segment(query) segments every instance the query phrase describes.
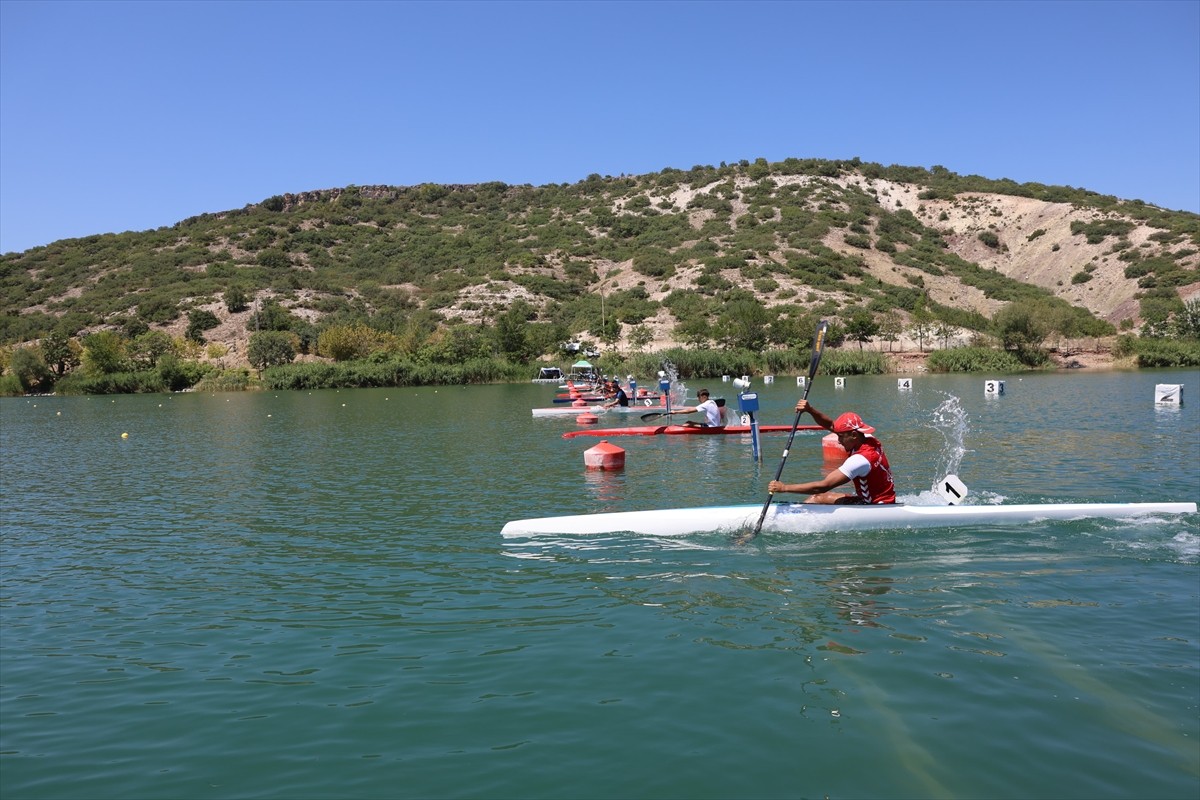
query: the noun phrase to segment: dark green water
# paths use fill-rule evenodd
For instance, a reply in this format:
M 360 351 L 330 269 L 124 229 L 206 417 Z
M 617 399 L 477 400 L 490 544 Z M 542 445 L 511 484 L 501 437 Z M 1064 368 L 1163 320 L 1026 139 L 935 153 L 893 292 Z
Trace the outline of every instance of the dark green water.
M 531 418 L 531 407 L 549 405 L 553 387 L 527 385 L 403 390 L 0 400 L 3 488 L 0 674 L 0 797 L 15 798 L 597 798 L 831 797 L 836 798 L 1195 798 L 1200 790 L 1200 520 L 1197 515 L 1132 521 L 1036 522 L 1021 526 L 764 537 L 741 549 L 716 534 L 674 541 L 632 536 L 501 538 L 504 521 L 530 516 L 762 501 L 787 436 L 766 435 L 761 465 L 741 437 L 614 438 L 628 452 L 625 472 L 586 472 L 582 453 L 598 439 L 561 440 L 575 418 Z M 850 378 L 842 391 L 820 376 L 809 398 L 824 411 L 857 410 L 881 431 L 904 499 L 918 500 L 949 463 L 981 502 L 1198 500 L 1200 492 L 1200 373 L 1168 371 L 1006 376 L 1006 395 L 986 398 L 981 377 L 918 377 L 913 392 L 898 392 L 894 377 Z M 764 423 L 790 423 L 797 390 L 791 377 L 759 389 Z M 819 436 L 798 436 L 784 476 L 802 481 L 823 471 Z M 1183 407 L 1155 407 L 1154 383 L 1185 383 Z M 637 415 L 603 420 L 602 425 L 637 424 Z

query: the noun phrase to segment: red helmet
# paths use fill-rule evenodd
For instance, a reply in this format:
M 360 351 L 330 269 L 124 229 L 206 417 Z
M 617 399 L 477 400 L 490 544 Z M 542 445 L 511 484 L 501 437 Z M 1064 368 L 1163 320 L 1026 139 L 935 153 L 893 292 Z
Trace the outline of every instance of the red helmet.
M 846 412 L 841 415 L 835 420 L 832 430 L 836 433 L 844 433 L 854 431 L 860 432 L 867 435 L 874 433 L 875 429 L 864 422 L 859 415 L 853 412 Z

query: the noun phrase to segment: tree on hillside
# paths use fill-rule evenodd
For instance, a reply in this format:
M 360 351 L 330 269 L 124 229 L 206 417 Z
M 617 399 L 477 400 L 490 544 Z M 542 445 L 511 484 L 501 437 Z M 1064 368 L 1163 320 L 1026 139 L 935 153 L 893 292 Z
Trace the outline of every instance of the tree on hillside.
M 282 331 L 261 331 L 252 335 L 249 340 L 247 356 L 249 363 L 260 372 L 268 367 L 291 363 L 296 356 L 297 346 L 297 337 L 294 333 Z
M 427 311 L 419 311 L 406 317 L 401 327 L 396 333 L 396 347 L 401 354 L 414 355 L 421 351 L 432 338 L 438 327 L 435 316 Z
M 162 356 L 168 353 L 173 353 L 175 349 L 174 343 L 170 336 L 161 331 L 147 331 L 131 341 L 127 348 L 127 355 L 134 366 L 141 369 L 151 369 L 155 367 Z
M 673 329 L 673 335 L 685 344 L 692 347 L 702 347 L 707 345 L 712 336 L 712 331 L 707 321 L 701 317 L 689 317 L 675 325 Z
M 933 315 L 922 302 L 913 311 L 911 315 L 913 336 L 917 339 L 920 352 L 925 352 L 925 340 L 931 336 L 935 320 Z
M 239 286 L 231 286 L 224 291 L 225 302 L 227 310 L 231 313 L 237 313 L 245 310 L 248 306 L 249 299 L 244 289 Z
M 325 329 L 317 338 L 317 354 L 338 361 L 342 361 L 366 358 L 373 352 L 386 347 L 386 339 L 390 337 L 360 322 L 352 325 L 333 325 Z
M 524 301 L 517 301 L 506 311 L 497 317 L 494 326 L 494 334 L 498 351 L 512 361 L 521 362 L 529 361 L 532 356 L 529 339 L 526 333 L 527 322 L 535 312 L 531 305 Z
M 773 309 L 774 317 L 768 326 L 768 338 L 771 343 L 789 347 L 801 345 L 810 340 L 816 325 L 815 319 L 809 315 L 801 313 L 799 309 L 793 308 L 786 313 L 778 313 L 779 309 Z
M 212 312 L 204 309 L 194 309 L 189 311 L 188 318 L 189 322 L 185 334 L 186 338 L 198 343 L 205 343 L 204 332 L 220 325 L 220 319 Z
M 23 347 L 13 350 L 9 364 L 9 370 L 18 380 L 23 391 L 28 392 L 39 391 L 53 383 L 52 372 L 47 365 L 39 348 L 35 347 Z
M 645 325 L 638 325 L 631 329 L 629 336 L 630 343 L 634 350 L 641 353 L 653 338 L 653 334 L 649 327 Z
M 1200 339 L 1200 298 L 1193 298 L 1184 304 L 1183 311 L 1177 313 L 1173 320 L 1174 332 L 1177 337 L 1183 339 Z
M 622 323 L 617 319 L 613 318 L 609 318 L 598 334 L 598 338 L 605 344 L 611 346 L 615 344 L 620 338 L 623 328 Z
M 435 332 L 427 343 L 425 350 L 436 363 L 461 364 L 474 359 L 487 358 L 495 354 L 495 343 L 490 331 L 481 330 L 477 325 L 459 324 Z
M 903 321 L 899 314 L 893 311 L 886 314 L 880 322 L 880 327 L 879 334 L 881 338 L 889 343 L 889 351 L 893 350 L 895 342 L 897 342 L 903 333 Z
M 47 366 L 59 377 L 78 366 L 80 362 L 82 347 L 64 331 L 60 328 L 56 328 L 44 337 L 40 344 L 43 358 Z
M 122 336 L 112 331 L 101 331 L 88 335 L 84 340 L 84 350 L 81 360 L 84 371 L 93 376 L 115 373 L 123 370 L 127 365 L 126 343 Z
M 727 349 L 744 349 L 758 352 L 765 348 L 768 336 L 768 327 L 772 320 L 772 316 L 762 304 L 753 300 L 743 299 L 728 303 L 721 312 L 715 326 L 715 332 L 718 342 Z
M 993 319 L 993 327 L 995 334 L 1001 341 L 1005 350 L 1031 351 L 1039 348 L 1051 331 L 1050 326 L 1036 310 L 1021 304 L 1011 303 L 996 313 Z
M 163 354 L 157 361 L 156 369 L 165 387 L 172 391 L 179 391 L 195 384 L 203 373 L 200 367 L 196 362 L 184 361 L 174 354 L 169 352 Z
M 551 353 L 557 353 L 562 343 L 571 339 L 571 332 L 567 325 L 558 321 L 530 323 L 525 329 L 531 352 L 538 356 Z M 490 351 L 483 355 L 490 355 Z
M 274 331 L 278 332 L 289 331 L 296 334 L 296 351 L 307 353 L 316 344 L 317 336 L 316 328 L 312 324 L 281 306 L 277 300 L 271 299 L 261 304 L 258 310 L 252 313 L 247 320 L 246 329 L 251 332 Z
M 305 322 L 280 305 L 277 300 L 272 299 L 262 303 L 257 311 L 251 314 L 246 323 L 247 330 L 255 332 L 262 331 L 283 331 L 292 330 L 295 324 Z
M 939 321 L 934 325 L 933 333 L 940 341 L 943 349 L 949 348 L 951 339 L 957 334 L 957 329 L 952 325 L 944 321 Z
M 869 342 L 879 333 L 880 327 L 870 312 L 864 309 L 857 309 L 851 316 L 846 326 L 847 338 L 860 344 L 860 352 L 863 350 L 865 343 Z

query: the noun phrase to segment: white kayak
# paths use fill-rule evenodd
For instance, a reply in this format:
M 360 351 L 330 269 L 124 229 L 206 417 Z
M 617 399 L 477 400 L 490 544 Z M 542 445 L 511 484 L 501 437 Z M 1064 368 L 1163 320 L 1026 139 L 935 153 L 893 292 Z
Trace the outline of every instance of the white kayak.
M 949 527 L 982 524 L 1017 524 L 1046 519 L 1125 518 L 1156 514 L 1197 513 L 1197 503 L 1084 503 L 985 505 L 827 505 L 782 502 L 771 504 L 762 526 L 763 531 L 792 533 L 899 528 Z M 596 534 L 624 532 L 667 537 L 714 531 L 732 532 L 754 527 L 762 510 L 762 504 L 637 511 L 537 518 L 509 521 L 501 531 L 503 536 L 526 536 L 540 534 Z

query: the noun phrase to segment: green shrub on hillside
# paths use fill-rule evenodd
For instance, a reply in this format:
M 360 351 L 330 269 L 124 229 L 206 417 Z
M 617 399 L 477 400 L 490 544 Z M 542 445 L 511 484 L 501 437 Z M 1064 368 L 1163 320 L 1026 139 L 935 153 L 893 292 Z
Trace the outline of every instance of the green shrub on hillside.
M 1100 244 L 1109 236 L 1123 237 L 1133 230 L 1134 224 L 1126 220 L 1106 219 L 1102 219 L 1089 222 L 1085 222 L 1078 220 L 1073 221 L 1070 225 L 1071 234 L 1084 236 L 1089 244 Z
M 203 309 L 192 309 L 188 316 L 189 322 L 185 334 L 185 338 L 201 343 L 205 342 L 204 331 L 218 327 L 221 321 L 210 311 Z

